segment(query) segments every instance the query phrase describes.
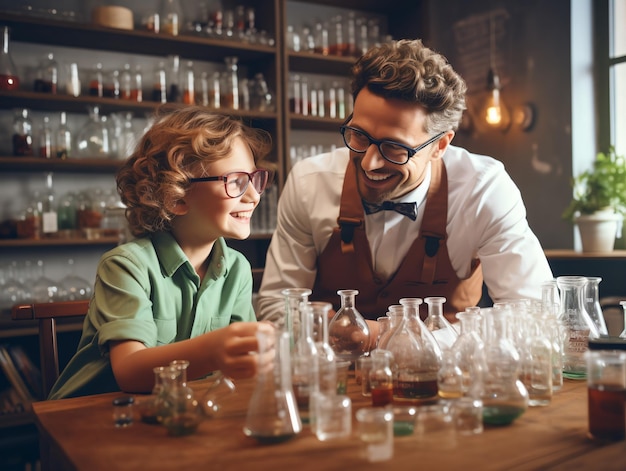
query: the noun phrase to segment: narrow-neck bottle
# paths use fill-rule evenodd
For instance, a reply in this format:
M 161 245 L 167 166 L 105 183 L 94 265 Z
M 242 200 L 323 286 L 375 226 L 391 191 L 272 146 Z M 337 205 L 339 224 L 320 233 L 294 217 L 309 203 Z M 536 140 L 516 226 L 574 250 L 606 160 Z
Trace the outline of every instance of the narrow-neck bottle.
M 19 90 L 20 81 L 17 74 L 17 70 L 12 59 L 9 51 L 10 31 L 8 26 L 1 26 L 1 34 L 2 47 L 0 51 L 0 90 Z
M 358 294 L 358 290 L 346 289 L 348 290 L 338 290 L 337 293 L 341 298 L 341 306 L 329 324 L 329 342 L 339 360 L 345 360 L 353 362 L 362 355 L 369 353 L 370 337 L 369 327 L 362 316 L 356 308 L 355 303 L 355 299 Z
M 458 332 L 444 316 L 443 311 L 443 306 L 446 301 L 446 297 L 428 297 L 423 300 L 428 306 L 428 314 L 424 322 L 426 326 L 433 334 L 439 345 L 443 349 L 449 349 L 458 337 Z

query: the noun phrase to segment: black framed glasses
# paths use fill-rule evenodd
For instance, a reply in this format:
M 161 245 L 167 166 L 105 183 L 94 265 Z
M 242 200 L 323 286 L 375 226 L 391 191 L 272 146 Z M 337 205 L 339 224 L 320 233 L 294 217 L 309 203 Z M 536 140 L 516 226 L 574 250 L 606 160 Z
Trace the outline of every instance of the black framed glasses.
M 378 140 L 373 138 L 365 132 L 347 125 L 343 125 L 340 129 L 345 145 L 354 152 L 359 153 L 365 153 L 372 144 L 376 145 L 382 157 L 386 160 L 395 164 L 402 165 L 406 164 L 412 156 L 424 148 L 441 138 L 445 134 L 444 130 L 422 144 L 414 148 L 401 143 L 390 140 Z
M 231 172 L 221 176 L 212 176 L 193 178 L 188 179 L 190 183 L 213 181 L 223 181 L 226 193 L 228 197 L 233 198 L 239 197 L 245 193 L 251 181 L 251 183 L 260 196 L 265 189 L 270 179 L 271 171 L 264 169 L 258 169 L 251 173 L 243 172 Z

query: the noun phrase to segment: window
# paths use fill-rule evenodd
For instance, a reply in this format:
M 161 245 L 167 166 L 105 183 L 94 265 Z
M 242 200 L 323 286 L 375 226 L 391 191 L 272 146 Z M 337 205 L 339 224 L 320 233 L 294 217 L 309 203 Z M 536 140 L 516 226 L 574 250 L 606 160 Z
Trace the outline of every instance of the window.
M 597 92 L 599 116 L 599 140 L 600 150 L 605 150 L 612 144 L 619 155 L 626 155 L 626 0 L 603 0 L 594 3 L 598 36 L 596 48 L 596 57 L 598 61 L 598 85 Z

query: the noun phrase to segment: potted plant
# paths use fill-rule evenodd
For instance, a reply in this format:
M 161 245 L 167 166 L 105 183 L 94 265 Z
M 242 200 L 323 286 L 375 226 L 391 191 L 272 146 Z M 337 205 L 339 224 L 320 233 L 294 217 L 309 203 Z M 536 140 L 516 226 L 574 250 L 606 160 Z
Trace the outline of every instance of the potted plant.
M 583 252 L 605 252 L 613 250 L 616 236 L 621 237 L 622 222 L 626 211 L 626 159 L 616 154 L 613 146 L 605 153 L 598 153 L 591 169 L 577 176 L 572 180 L 573 198 L 570 204 L 563 213 L 563 218 L 576 224 L 579 230 L 583 247 Z

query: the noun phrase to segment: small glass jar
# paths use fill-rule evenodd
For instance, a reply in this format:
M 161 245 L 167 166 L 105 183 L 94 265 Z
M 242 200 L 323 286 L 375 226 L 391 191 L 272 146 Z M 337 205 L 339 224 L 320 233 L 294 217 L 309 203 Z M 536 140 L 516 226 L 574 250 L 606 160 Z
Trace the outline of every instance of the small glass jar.
M 57 94 L 58 78 L 58 64 L 52 53 L 48 53 L 46 57 L 41 63 L 37 72 L 37 76 L 34 83 L 34 92 Z

